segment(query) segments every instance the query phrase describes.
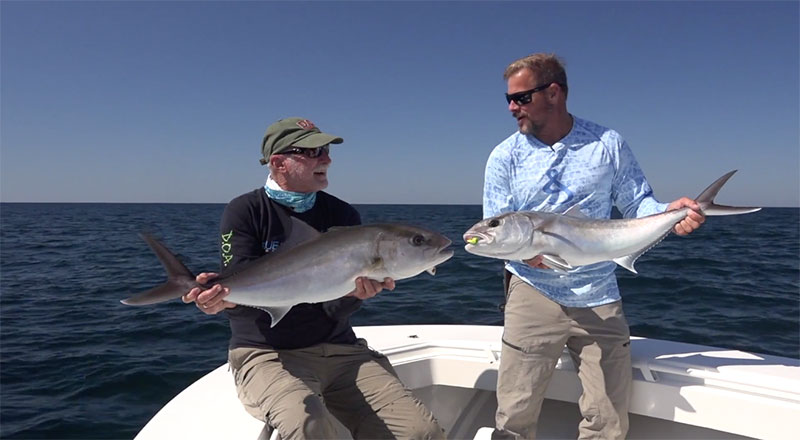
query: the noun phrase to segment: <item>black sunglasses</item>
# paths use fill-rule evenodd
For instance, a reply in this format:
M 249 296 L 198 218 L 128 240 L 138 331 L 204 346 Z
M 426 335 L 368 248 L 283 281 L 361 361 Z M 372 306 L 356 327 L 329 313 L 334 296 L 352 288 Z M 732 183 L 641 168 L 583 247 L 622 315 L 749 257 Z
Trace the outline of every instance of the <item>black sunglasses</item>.
M 524 105 L 530 103 L 532 99 L 532 95 L 537 92 L 544 90 L 550 86 L 553 82 L 547 84 L 539 86 L 529 90 L 515 93 L 511 94 L 505 94 L 506 100 L 509 105 L 512 101 L 519 105 Z
M 312 159 L 316 158 L 320 156 L 324 153 L 329 153 L 329 145 L 319 147 L 315 148 L 299 148 L 295 147 L 275 154 L 300 154 L 304 155 L 308 158 Z

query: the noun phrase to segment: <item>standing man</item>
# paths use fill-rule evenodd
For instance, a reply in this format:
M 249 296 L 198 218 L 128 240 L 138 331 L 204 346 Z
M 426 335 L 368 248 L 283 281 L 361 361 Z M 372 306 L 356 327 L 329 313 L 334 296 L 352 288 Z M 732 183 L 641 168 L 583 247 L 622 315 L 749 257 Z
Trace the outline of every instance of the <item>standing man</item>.
M 508 262 L 505 267 L 509 274 L 502 353 L 497 390 L 498 405 L 494 438 L 535 438 L 538 419 L 546 389 L 565 343 L 577 368 L 583 391 L 578 403 L 583 417 L 579 427 L 579 439 L 620 439 L 626 437 L 631 383 L 630 336 L 614 274 L 615 262 L 605 262 L 579 267 L 564 275 L 542 265 L 542 256 L 530 260 Z M 613 205 L 627 218 L 641 217 L 687 206 L 693 210 L 673 229 L 680 235 L 689 234 L 705 221 L 697 203 L 685 197 L 667 204 L 659 203 L 627 144 L 617 132 L 569 114 L 566 107 L 568 90 L 566 73 L 558 57 L 550 54 L 534 54 L 512 62 L 505 71 L 508 108 L 520 129 L 493 149 L 486 164 L 483 204 L 484 219 L 509 211 L 535 210 L 562 213 L 577 204 L 583 214 L 591 218 L 609 219 Z
M 387 278 L 380 282 L 363 277 L 356 280 L 353 291 L 343 298 L 323 303 L 296 305 L 272 328 L 270 315 L 257 308 L 236 305 L 224 300 L 229 291 L 221 284 L 204 291 L 194 288 L 183 297 L 184 302 L 193 302 L 206 314 L 215 314 L 224 310 L 230 321 L 229 363 L 232 368 L 239 397 L 248 412 L 278 430 L 281 439 L 322 438 L 402 438 L 417 439 L 444 438 L 443 431 L 431 414 L 401 383 L 387 358 L 369 348 L 363 339 L 357 339 L 348 318 L 366 300 L 384 289 L 394 290 L 394 280 Z M 221 222 L 221 263 L 223 275 L 279 248 L 288 238 L 284 226 L 289 216 L 294 216 L 322 232 L 332 227 L 361 224 L 360 215 L 351 205 L 323 191 L 328 185 L 327 172 L 330 165 L 329 146 L 343 142 L 342 138 L 321 132 L 309 119 L 287 118 L 270 125 L 262 141 L 262 164 L 270 167 L 265 186 L 233 199 L 225 208 Z M 204 273 L 197 276 L 197 282 L 205 284 L 217 275 Z

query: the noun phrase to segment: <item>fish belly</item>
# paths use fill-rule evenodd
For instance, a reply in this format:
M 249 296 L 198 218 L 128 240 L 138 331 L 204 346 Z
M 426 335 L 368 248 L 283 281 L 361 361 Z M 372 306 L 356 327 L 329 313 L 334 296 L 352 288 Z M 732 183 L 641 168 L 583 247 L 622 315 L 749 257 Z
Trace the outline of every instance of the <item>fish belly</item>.
M 327 301 L 339 298 L 351 292 L 355 287 L 355 280 L 359 275 L 353 270 L 347 270 L 341 267 L 337 269 L 332 268 L 310 267 L 305 270 L 289 274 L 264 283 L 246 286 L 230 285 L 231 293 L 226 299 L 237 304 L 263 307 L 288 306 L 303 303 L 314 303 Z
M 561 230 L 557 235 L 563 239 L 556 240 L 555 245 L 561 253 L 560 256 L 572 266 L 579 266 L 611 260 L 640 252 L 658 242 L 686 213 L 671 212 L 637 219 L 594 221 L 569 225 Z

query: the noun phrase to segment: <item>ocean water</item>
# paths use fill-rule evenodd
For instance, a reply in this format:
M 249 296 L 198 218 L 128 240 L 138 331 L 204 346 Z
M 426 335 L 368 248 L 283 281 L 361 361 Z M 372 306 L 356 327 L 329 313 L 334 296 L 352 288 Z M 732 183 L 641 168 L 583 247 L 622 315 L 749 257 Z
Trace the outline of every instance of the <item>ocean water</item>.
M 0 215 L 0 438 L 131 438 L 172 396 L 226 360 L 227 322 L 223 316 L 209 317 L 178 301 L 147 307 L 128 307 L 118 300 L 159 283 L 165 278 L 161 266 L 137 233 L 145 230 L 158 236 L 196 272 L 217 269 L 217 230 L 223 204 L 1 204 Z M 704 227 L 686 239 L 672 235 L 637 261 L 639 276 L 617 269 L 626 313 L 633 335 L 688 342 L 800 358 L 800 210 L 769 208 L 750 215 L 709 218 Z M 382 293 L 368 302 L 353 316 L 354 325 L 425 324 L 502 324 L 501 262 L 463 252 L 461 234 L 481 217 L 481 206 L 387 205 L 357 205 L 365 223 L 399 222 L 423 226 L 445 233 L 456 245 L 456 256 L 439 267 L 435 277 L 426 274 L 399 282 L 395 291 Z

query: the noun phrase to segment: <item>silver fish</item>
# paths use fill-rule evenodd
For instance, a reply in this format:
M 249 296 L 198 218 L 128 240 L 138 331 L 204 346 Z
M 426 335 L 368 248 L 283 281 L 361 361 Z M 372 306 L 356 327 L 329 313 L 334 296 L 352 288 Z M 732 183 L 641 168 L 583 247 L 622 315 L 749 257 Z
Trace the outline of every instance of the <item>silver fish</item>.
M 534 211 L 505 213 L 479 222 L 469 229 L 463 236 L 466 251 L 476 255 L 507 260 L 526 260 L 542 254 L 544 264 L 558 271 L 565 272 L 580 266 L 611 260 L 635 274 L 634 263 L 639 257 L 666 237 L 675 225 L 686 217 L 689 207 L 635 219 L 590 219 L 581 213 L 579 206 L 575 205 L 563 214 Z M 733 170 L 721 177 L 700 194 L 696 200 L 705 216 L 746 214 L 760 210 L 756 207 L 733 207 L 714 204 L 714 199 L 720 189 L 737 170 Z
M 272 326 L 276 325 L 294 305 L 301 303 L 316 303 L 340 298 L 354 290 L 356 277 L 367 277 L 381 282 L 386 276 L 398 280 L 410 278 L 426 271 L 433 275 L 436 266 L 452 257 L 451 241 L 441 234 L 418 227 L 393 224 L 382 224 L 332 228 L 322 234 L 304 222 L 292 217 L 290 237 L 274 253 L 268 254 L 246 265 L 235 273 L 215 279 L 212 284 L 204 286 L 196 283 L 194 275 L 161 243 L 149 235 L 141 235 L 165 267 L 169 278 L 164 284 L 121 301 L 129 305 L 146 305 L 177 298 L 195 287 L 207 288 L 218 283 L 231 289 L 226 301 L 259 308 L 269 313 L 272 319 Z

